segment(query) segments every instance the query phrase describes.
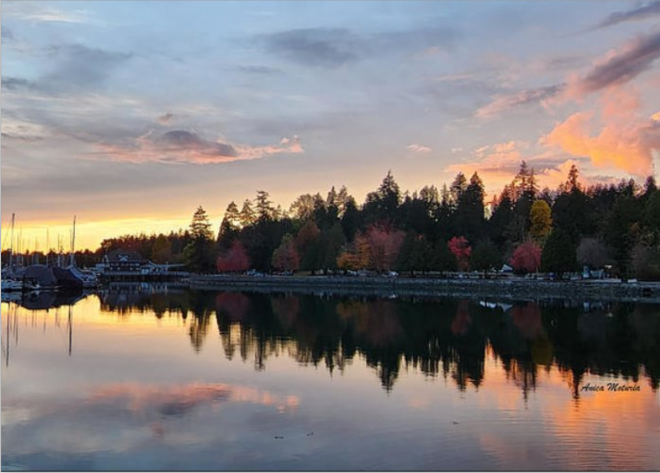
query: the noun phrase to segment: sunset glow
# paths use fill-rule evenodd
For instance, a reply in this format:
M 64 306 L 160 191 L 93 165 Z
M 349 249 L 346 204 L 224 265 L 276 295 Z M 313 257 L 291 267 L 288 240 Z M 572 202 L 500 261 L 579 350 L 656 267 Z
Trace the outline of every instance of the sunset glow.
M 97 249 L 103 239 L 129 233 L 157 233 L 186 228 L 197 205 L 205 206 L 216 233 L 228 202 L 254 198 L 256 190 L 266 190 L 285 211 L 299 194 L 322 192 L 344 185 L 360 204 L 390 168 L 402 189 L 412 192 L 428 185 L 449 184 L 457 172 L 480 174 L 490 198 L 510 182 L 523 159 L 535 170 L 541 186 L 556 187 L 576 163 L 583 183 L 614 182 L 632 177 L 639 182 L 656 173 L 660 160 L 660 31 L 657 27 L 658 8 L 630 2 L 353 2 L 349 4 L 328 2 L 31 2 L 6 0 L 2 4 L 2 247 L 9 248 L 6 233 L 12 212 L 17 216 L 15 244 L 25 250 L 57 249 L 58 235 L 67 251 L 72 218 L 78 216 L 76 249 Z

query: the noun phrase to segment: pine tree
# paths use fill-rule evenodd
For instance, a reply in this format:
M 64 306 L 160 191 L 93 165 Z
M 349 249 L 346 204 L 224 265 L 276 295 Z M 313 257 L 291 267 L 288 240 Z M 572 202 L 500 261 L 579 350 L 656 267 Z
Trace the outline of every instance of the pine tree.
M 184 255 L 191 270 L 205 272 L 213 269 L 215 260 L 213 252 L 213 234 L 208 216 L 202 206 L 199 206 L 193 216 L 190 226 L 190 234 L 192 241 L 184 248 Z
M 275 211 L 273 204 L 270 200 L 270 196 L 268 192 L 264 191 L 257 191 L 257 195 L 255 201 L 255 209 L 257 220 L 270 220 L 274 219 Z
M 467 180 L 465 176 L 461 171 L 456 176 L 450 187 L 450 201 L 455 205 L 457 204 L 460 198 L 464 192 L 467 188 Z
M 232 242 L 238 235 L 240 228 L 240 214 L 234 200 L 228 206 L 225 212 L 218 234 L 218 244 L 221 249 L 228 249 Z
M 240 224 L 243 228 L 247 227 L 251 225 L 255 222 L 255 216 L 250 199 L 246 199 L 243 204 L 242 210 L 239 215 L 239 220 Z
M 579 172 L 575 164 L 573 164 L 570 169 L 569 172 L 566 184 L 566 191 L 570 193 L 571 192 L 578 191 L 582 189 L 578 181 L 579 176 Z

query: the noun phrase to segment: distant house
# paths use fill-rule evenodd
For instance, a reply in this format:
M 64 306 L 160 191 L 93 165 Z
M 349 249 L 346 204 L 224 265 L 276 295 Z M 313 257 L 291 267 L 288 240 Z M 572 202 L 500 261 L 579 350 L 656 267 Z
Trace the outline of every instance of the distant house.
M 103 261 L 103 268 L 105 272 L 132 272 L 139 273 L 144 265 L 148 264 L 148 261 L 135 251 L 122 249 L 117 249 L 111 251 L 104 256 Z
M 127 277 L 164 274 L 168 273 L 171 269 L 183 266 L 183 264 L 156 264 L 144 258 L 136 251 L 123 249 L 117 249 L 109 252 L 103 257 L 102 263 L 96 265 L 95 271 L 99 274 L 111 277 L 114 275 L 126 275 Z

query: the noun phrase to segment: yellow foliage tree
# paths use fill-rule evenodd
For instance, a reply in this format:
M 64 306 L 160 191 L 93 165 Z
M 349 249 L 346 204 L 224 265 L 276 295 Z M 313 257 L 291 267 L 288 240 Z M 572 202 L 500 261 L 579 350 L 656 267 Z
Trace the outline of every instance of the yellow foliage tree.
M 530 220 L 531 224 L 530 229 L 530 234 L 534 240 L 540 243 L 543 243 L 552 230 L 552 222 L 551 209 L 547 202 L 543 200 L 536 200 L 532 205 L 530 211 Z

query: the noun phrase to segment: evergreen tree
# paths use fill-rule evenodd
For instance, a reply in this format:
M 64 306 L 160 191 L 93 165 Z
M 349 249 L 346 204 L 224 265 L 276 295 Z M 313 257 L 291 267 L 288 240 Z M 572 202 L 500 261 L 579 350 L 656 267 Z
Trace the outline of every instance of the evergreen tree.
M 543 249 L 541 257 L 541 269 L 546 272 L 553 272 L 561 275 L 567 272 L 575 271 L 577 267 L 576 248 L 569 234 L 560 229 L 555 228 L 550 234 Z
M 341 223 L 342 229 L 346 238 L 350 243 L 353 239 L 360 225 L 360 212 L 357 207 L 354 197 L 349 197 L 346 202 L 344 212 L 341 219 Z
M 631 253 L 636 241 L 637 232 L 639 228 L 639 222 L 642 217 L 642 209 L 636 199 L 625 190 L 617 199 L 605 225 L 605 239 L 607 243 L 613 250 L 613 256 L 622 275 L 626 277 L 631 274 Z
M 270 196 L 268 192 L 264 191 L 257 191 L 257 195 L 255 201 L 255 206 L 256 216 L 257 220 L 270 220 L 274 219 L 275 209 L 272 202 L 270 200 Z
M 218 234 L 218 245 L 219 249 L 224 250 L 229 248 L 234 240 L 236 239 L 240 230 L 240 222 L 241 220 L 239 211 L 234 201 L 231 201 L 225 212 Z
M 497 204 L 494 209 L 488 223 L 489 227 L 489 233 L 490 237 L 500 249 L 503 249 L 508 239 L 507 230 L 512 224 L 514 217 L 513 205 L 508 194 L 504 194 Z
M 340 222 L 336 222 L 329 231 L 322 234 L 319 240 L 318 258 L 316 267 L 325 273 L 328 270 L 335 270 L 338 268 L 337 263 L 337 259 L 341 249 L 345 243 L 345 239 Z
M 456 205 L 463 194 L 467 188 L 467 180 L 465 176 L 461 171 L 456 176 L 450 187 L 450 202 Z
M 199 206 L 193 216 L 190 226 L 190 233 L 192 241 L 188 244 L 184 250 L 184 254 L 188 263 L 189 268 L 193 271 L 197 271 L 206 272 L 213 269 L 215 261 L 213 247 L 213 234 L 208 216 L 202 206 Z
M 566 184 L 566 191 L 570 193 L 576 191 L 581 191 L 581 186 L 578 181 L 579 176 L 579 172 L 575 164 L 573 164 L 570 169 L 569 172 Z
M 458 198 L 458 204 L 456 210 L 456 232 L 466 236 L 468 240 L 475 241 L 479 239 L 483 236 L 485 223 L 484 202 L 484 189 L 483 184 L 476 171 L 471 178 L 468 185 Z
M 243 204 L 242 209 L 239 215 L 239 220 L 240 224 L 243 228 L 247 227 L 251 225 L 255 222 L 255 216 L 250 199 L 246 199 Z
M 491 240 L 480 240 L 475 246 L 470 256 L 470 267 L 475 270 L 484 270 L 484 276 L 486 276 L 488 271 L 492 269 L 497 269 L 502 266 L 502 257 L 496 245 Z

